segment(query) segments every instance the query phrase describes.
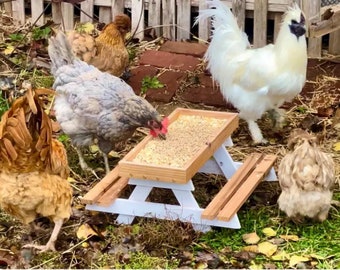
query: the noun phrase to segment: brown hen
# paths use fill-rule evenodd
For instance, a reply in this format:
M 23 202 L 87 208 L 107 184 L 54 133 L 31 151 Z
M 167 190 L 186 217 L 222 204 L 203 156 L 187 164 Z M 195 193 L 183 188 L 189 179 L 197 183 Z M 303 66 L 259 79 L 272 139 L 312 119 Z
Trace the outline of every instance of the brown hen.
M 17 99 L 12 105 L 10 109 L 3 114 L 0 125 L 0 147 L 1 151 L 0 160 L 0 204 L 1 208 L 11 215 L 20 220 L 24 223 L 34 225 L 34 221 L 38 215 L 46 217 L 52 220 L 55 224 L 52 234 L 46 245 L 38 245 L 30 244 L 25 246 L 39 249 L 42 251 L 51 250 L 55 250 L 55 242 L 64 221 L 70 217 L 71 211 L 72 190 L 70 185 L 67 180 L 69 170 L 67 158 L 65 149 L 62 143 L 52 137 L 52 124 L 50 119 L 44 110 L 38 95 L 54 93 L 50 90 L 44 89 L 33 90 L 29 89 L 23 97 Z
M 75 31 L 68 32 L 68 39 L 75 55 L 81 60 L 96 67 L 103 72 L 106 72 L 118 77 L 122 75 L 127 68 L 129 63 L 129 55 L 125 45 L 125 34 L 131 30 L 131 21 L 128 15 L 122 14 L 116 16 L 113 22 L 107 24 L 97 38 L 85 33 L 79 33 Z
M 301 222 L 304 217 L 311 218 L 320 221 L 324 221 L 327 217 L 331 205 L 333 192 L 332 189 L 335 183 L 335 167 L 331 156 L 321 151 L 318 146 L 316 137 L 301 129 L 296 129 L 292 131 L 288 140 L 288 148 L 292 151 L 284 156 L 279 166 L 278 173 L 278 177 L 282 192 L 278 200 L 279 208 L 286 213 L 288 217 L 297 222 Z

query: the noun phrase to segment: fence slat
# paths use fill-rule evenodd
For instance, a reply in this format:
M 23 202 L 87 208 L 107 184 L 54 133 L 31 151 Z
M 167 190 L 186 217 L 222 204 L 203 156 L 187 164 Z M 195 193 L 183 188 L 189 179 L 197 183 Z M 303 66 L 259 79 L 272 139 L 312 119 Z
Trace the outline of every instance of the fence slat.
M 13 11 L 12 13 L 13 17 L 17 20 L 19 24 L 24 24 L 25 22 L 25 13 L 24 0 L 17 0 L 12 2 L 12 7 Z
M 162 0 L 162 4 L 163 24 L 163 36 L 172 40 L 176 39 L 175 32 L 175 27 L 176 23 L 175 19 L 176 19 L 175 13 L 176 7 L 175 0 Z
M 206 41 L 209 39 L 210 33 L 210 19 L 206 19 L 198 21 L 199 41 Z M 206 0 L 199 0 L 199 10 L 204 10 L 208 8 L 208 6 Z
M 340 29 L 335 31 L 331 33 L 330 32 L 329 41 L 329 53 L 335 55 L 340 55 Z
M 132 15 L 131 22 L 132 27 L 131 28 L 131 32 L 133 33 L 136 31 L 135 37 L 139 39 L 139 40 L 143 40 L 144 38 L 144 12 L 143 1 L 141 0 L 132 0 L 131 3 L 131 11 Z
M 42 15 L 44 9 L 44 5 L 43 0 L 34 0 L 36 1 L 31 1 L 31 7 L 32 19 L 32 23 L 36 21 L 37 18 L 41 15 L 41 16 L 37 22 L 36 23 L 37 26 L 40 26 L 44 24 L 44 14 Z
M 306 0 L 302 0 L 302 11 L 303 9 L 306 17 L 306 21 L 308 25 L 310 24 L 310 20 L 313 19 L 320 20 L 321 16 L 320 12 L 321 0 L 312 0 L 314 1 Z M 311 57 L 316 57 L 316 58 L 321 56 L 321 52 L 322 42 L 321 38 L 308 38 L 308 56 Z
M 5 2 L 4 4 L 3 2 L 5 13 L 6 15 L 11 16 L 12 16 L 12 3 L 10 2 Z
M 268 4 L 268 0 L 256 0 L 254 3 L 254 39 L 253 43 L 255 48 L 264 47 L 267 43 L 267 22 Z
M 94 19 L 90 18 L 93 17 L 94 5 L 94 0 L 87 0 L 83 2 L 81 2 L 81 10 L 84 12 L 81 12 L 80 17 L 80 21 L 83 23 L 89 22 L 93 22 L 93 20 Z M 89 14 L 91 17 L 88 16 Z
M 103 7 L 99 7 L 99 21 L 104 23 L 106 24 L 111 22 L 112 20 L 112 12 L 110 7 L 106 7 L 102 6 Z
M 65 29 L 63 30 L 69 31 L 67 30 L 72 30 L 74 26 L 74 7 L 72 4 L 63 2 L 62 4 L 61 2 L 61 10 L 63 21 L 63 27 L 65 27 Z
M 243 32 L 244 30 L 245 24 L 246 2 L 243 0 L 233 0 L 232 3 L 232 11 L 237 20 L 238 25 Z
M 282 18 L 282 13 L 280 13 L 276 12 L 274 15 L 274 42 L 275 42 L 279 32 L 281 26 Z
M 114 19 L 115 16 L 119 14 L 124 13 L 124 1 L 120 0 L 113 0 L 112 7 L 112 18 Z
M 52 19 L 56 24 L 60 24 L 62 22 L 62 18 L 61 3 L 53 3 L 52 1 Z
M 177 40 L 186 40 L 190 38 L 190 34 L 191 14 L 191 1 L 189 0 L 182 0 L 177 2 L 177 26 L 178 24 L 177 31 Z
M 159 27 L 161 24 L 161 4 L 160 0 L 150 0 L 149 5 L 149 27 L 156 27 L 154 28 L 155 30 L 156 36 L 160 36 L 161 34 L 160 27 Z

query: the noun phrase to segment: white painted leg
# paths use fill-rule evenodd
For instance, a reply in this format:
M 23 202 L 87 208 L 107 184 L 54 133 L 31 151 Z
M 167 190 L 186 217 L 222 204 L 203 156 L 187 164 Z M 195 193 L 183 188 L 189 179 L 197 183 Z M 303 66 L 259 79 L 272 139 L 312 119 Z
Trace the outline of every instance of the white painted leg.
M 237 169 L 232 158 L 224 146 L 220 146 L 213 155 L 215 159 L 217 164 L 220 168 L 223 173 L 227 179 L 230 179 Z
M 129 197 L 129 200 L 144 202 L 146 200 L 152 189 L 152 187 L 140 186 L 135 186 L 134 190 L 133 191 Z M 116 221 L 119 223 L 124 224 L 131 224 L 133 221 L 135 217 L 134 215 L 127 215 L 121 214 L 117 217 Z

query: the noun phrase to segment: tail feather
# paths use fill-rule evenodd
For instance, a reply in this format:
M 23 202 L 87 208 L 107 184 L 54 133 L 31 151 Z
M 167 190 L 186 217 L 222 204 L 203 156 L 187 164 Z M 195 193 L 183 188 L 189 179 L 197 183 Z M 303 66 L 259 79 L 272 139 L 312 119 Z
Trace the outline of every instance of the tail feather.
M 212 24 L 213 28 L 211 41 L 205 56 L 205 60 L 208 61 L 208 68 L 217 82 L 221 83 L 229 83 L 227 82 L 221 82 L 226 79 L 232 77 L 235 71 L 232 66 L 226 68 L 225 63 L 229 60 L 242 53 L 250 46 L 247 35 L 240 29 L 234 16 L 228 7 L 219 0 L 212 0 L 209 5 L 214 8 L 212 9 L 202 10 L 196 20 L 197 21 L 211 17 L 212 19 Z
M 51 37 L 49 40 L 48 52 L 52 63 L 51 68 L 51 73 L 54 75 L 59 68 L 65 65 L 72 64 L 76 58 L 72 51 L 71 45 L 70 44 L 65 34 L 61 31 L 59 31 L 55 37 Z

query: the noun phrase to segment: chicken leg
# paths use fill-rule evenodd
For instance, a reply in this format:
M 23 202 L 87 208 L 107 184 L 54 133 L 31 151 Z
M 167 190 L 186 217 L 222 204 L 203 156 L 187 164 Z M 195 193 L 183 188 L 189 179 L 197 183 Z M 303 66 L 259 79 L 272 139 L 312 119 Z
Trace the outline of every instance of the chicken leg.
M 25 248 L 34 248 L 40 250 L 40 252 L 44 252 L 49 250 L 54 251 L 56 251 L 55 246 L 55 241 L 56 241 L 61 228 L 63 224 L 63 219 L 61 219 L 54 222 L 55 224 L 54 228 L 50 237 L 46 245 L 41 245 L 29 244 L 22 246 Z
M 92 173 L 98 180 L 99 178 L 94 170 L 89 167 L 85 161 L 85 160 L 81 151 L 81 150 L 76 147 L 75 148 L 78 155 L 80 167 L 81 167 L 83 171 L 87 171 Z
M 261 131 L 258 125 L 255 121 L 251 120 L 247 120 L 248 125 L 251 136 L 255 144 L 266 144 L 269 142 L 265 139 L 264 139 Z

